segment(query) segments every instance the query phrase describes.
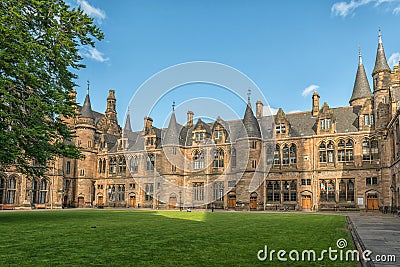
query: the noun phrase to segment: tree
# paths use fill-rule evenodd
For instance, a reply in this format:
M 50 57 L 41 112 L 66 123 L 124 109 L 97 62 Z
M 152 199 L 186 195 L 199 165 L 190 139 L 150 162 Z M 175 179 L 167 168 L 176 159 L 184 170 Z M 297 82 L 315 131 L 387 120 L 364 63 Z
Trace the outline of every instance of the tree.
M 60 0 L 7 0 L 0 3 L 0 133 L 0 171 L 4 171 L 14 168 L 23 173 L 37 175 L 43 175 L 46 170 L 46 164 L 57 156 L 73 158 L 80 158 L 81 154 L 78 149 L 72 142 L 72 132 L 61 118 L 68 118 L 75 115 L 76 108 L 73 101 L 72 94 L 77 71 L 85 66 L 81 63 L 82 58 L 79 53 L 79 49 L 83 46 L 94 46 L 94 40 L 103 40 L 103 34 L 90 17 L 79 8 L 71 8 L 64 2 Z

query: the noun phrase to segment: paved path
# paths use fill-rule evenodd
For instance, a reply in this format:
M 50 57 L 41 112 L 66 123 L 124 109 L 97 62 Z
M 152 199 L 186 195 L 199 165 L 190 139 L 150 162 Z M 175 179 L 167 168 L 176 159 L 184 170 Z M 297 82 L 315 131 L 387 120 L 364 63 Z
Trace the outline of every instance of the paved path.
M 374 265 L 378 267 L 382 266 L 386 267 L 391 266 L 400 266 L 400 217 L 396 215 L 376 213 L 374 212 L 371 213 L 362 212 L 358 213 L 352 213 L 348 214 L 354 226 L 366 249 L 373 251 L 372 258 L 377 255 L 395 255 L 396 259 L 396 262 L 380 262 L 374 261 Z

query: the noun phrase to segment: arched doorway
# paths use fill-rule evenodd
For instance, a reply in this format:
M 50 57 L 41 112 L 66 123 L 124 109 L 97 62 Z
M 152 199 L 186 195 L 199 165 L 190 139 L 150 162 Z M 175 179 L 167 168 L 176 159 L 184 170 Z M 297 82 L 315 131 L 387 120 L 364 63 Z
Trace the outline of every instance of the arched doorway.
M 135 207 L 136 203 L 136 197 L 134 193 L 131 193 L 129 196 L 129 207 Z
M 99 206 L 103 206 L 104 205 L 104 201 L 103 196 L 102 194 L 98 194 L 97 199 L 97 205 Z
M 84 206 L 84 197 L 83 196 L 79 196 L 78 199 L 78 208 L 83 208 Z
M 170 209 L 176 208 L 177 200 L 176 194 L 172 193 L 169 198 L 169 205 L 168 205 Z
M 367 192 L 366 196 L 367 200 L 367 210 L 377 210 L 379 209 L 378 198 L 378 193 L 375 191 L 369 191 L 371 192 Z
M 234 192 L 229 192 L 228 195 L 228 208 L 235 208 L 236 206 L 236 193 Z
M 252 192 L 254 193 L 251 193 L 250 198 L 250 204 L 249 206 L 250 210 L 256 210 L 257 208 L 257 202 L 258 194 L 256 192 Z
M 312 193 L 309 191 L 305 191 L 301 192 L 301 204 L 302 210 L 311 210 L 312 206 Z

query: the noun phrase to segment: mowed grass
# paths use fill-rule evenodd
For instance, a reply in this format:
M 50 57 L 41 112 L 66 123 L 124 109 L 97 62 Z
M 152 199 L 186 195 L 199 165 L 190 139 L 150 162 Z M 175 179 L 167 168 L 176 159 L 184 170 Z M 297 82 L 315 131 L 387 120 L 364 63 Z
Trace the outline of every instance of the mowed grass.
M 346 238 L 349 249 L 353 247 L 346 225 L 345 216 L 310 214 L 229 212 L 205 212 L 153 211 L 89 210 L 62 210 L 58 211 L 15 212 L 0 212 L 0 265 L 5 266 L 122 266 L 326 266 L 357 266 L 356 262 L 331 262 L 325 254 L 325 261 L 309 262 L 279 262 L 259 261 L 256 253 L 267 245 L 269 250 L 299 250 L 312 249 L 319 252 L 330 247 L 337 250 L 336 241 L 340 238 Z

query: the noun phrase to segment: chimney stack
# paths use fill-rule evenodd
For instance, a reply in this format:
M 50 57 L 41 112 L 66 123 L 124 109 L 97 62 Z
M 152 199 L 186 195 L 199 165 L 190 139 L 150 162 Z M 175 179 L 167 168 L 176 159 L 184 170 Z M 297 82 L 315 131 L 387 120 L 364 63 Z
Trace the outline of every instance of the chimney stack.
M 263 104 L 259 99 L 256 103 L 256 118 L 258 119 L 262 118 L 263 114 Z
M 193 118 L 194 114 L 193 112 L 189 110 L 187 113 L 187 125 L 185 126 L 189 127 L 193 126 Z
M 318 93 L 316 92 L 314 92 L 312 98 L 313 101 L 312 106 L 312 116 L 314 116 L 314 117 L 318 115 L 319 111 L 319 101 L 320 97 Z
M 149 117 L 145 116 L 147 117 L 144 117 L 144 130 L 146 134 L 151 130 L 152 126 L 153 119 Z

